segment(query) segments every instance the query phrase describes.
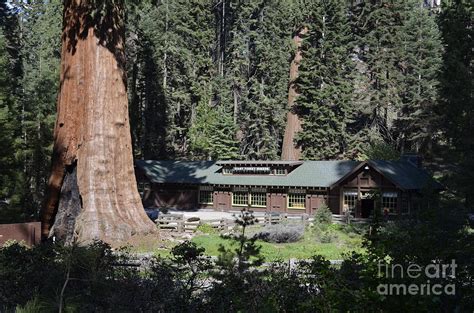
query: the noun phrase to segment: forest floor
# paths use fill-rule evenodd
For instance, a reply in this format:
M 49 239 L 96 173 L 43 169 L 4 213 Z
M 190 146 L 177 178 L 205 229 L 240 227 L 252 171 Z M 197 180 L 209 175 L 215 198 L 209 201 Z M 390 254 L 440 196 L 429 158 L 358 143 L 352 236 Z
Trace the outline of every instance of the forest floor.
M 352 251 L 360 253 L 365 252 L 362 246 L 363 236 L 363 229 L 355 229 L 349 226 L 333 224 L 327 227 L 329 228 L 323 232 L 319 229 L 312 227 L 307 227 L 302 238 L 299 241 L 291 243 L 274 243 L 258 240 L 257 244 L 261 246 L 261 253 L 265 260 L 269 262 L 280 260 L 299 259 L 308 259 L 317 254 L 321 255 L 330 260 L 339 260 Z M 217 231 L 212 231 L 206 230 L 193 233 L 186 233 L 182 234 L 169 232 L 162 232 L 158 235 L 153 235 L 137 238 L 127 243 L 131 246 L 131 252 L 150 253 L 164 257 L 170 257 L 172 248 L 178 244 L 188 240 L 205 249 L 205 254 L 211 256 L 217 256 L 219 253 L 219 247 L 223 246 L 230 249 L 236 245 L 229 240 L 222 238 Z

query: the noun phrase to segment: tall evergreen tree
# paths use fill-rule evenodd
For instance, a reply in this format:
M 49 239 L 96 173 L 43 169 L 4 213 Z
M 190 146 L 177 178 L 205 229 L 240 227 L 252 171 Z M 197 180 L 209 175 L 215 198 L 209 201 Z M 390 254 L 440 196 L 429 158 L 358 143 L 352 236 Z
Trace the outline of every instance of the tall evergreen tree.
M 400 82 L 404 81 L 398 67 L 401 52 L 399 43 L 401 42 L 400 33 L 403 15 L 402 9 L 404 0 L 385 1 L 383 0 L 365 1 L 356 2 L 351 11 L 351 18 L 352 30 L 356 40 L 355 57 L 357 70 L 354 74 L 356 78 L 353 102 L 357 109 L 354 113 L 351 126 L 353 140 L 352 144 L 358 152 L 368 143 L 382 140 L 394 145 L 393 125 L 401 106 L 401 99 L 399 93 Z
M 439 110 L 442 117 L 439 127 L 446 136 L 446 144 L 442 148 L 446 162 L 454 162 L 458 166 L 453 174 L 455 190 L 459 190 L 461 195 L 465 200 L 467 207 L 474 207 L 473 183 L 474 179 L 474 76 L 473 72 L 474 63 L 473 59 L 474 33 L 473 25 L 474 15 L 474 4 L 470 1 L 454 0 L 444 2 L 439 19 L 445 51 L 443 57 L 441 88 L 442 101 Z
M 285 105 L 288 89 L 288 69 L 291 52 L 291 6 L 289 1 L 257 1 L 239 1 L 231 2 L 228 23 L 230 34 L 227 39 L 227 44 L 222 83 L 220 87 L 229 90 L 227 97 L 221 97 L 222 106 L 232 108 L 234 121 L 239 128 L 238 137 L 241 142 L 240 149 L 240 154 L 247 159 L 275 159 L 279 156 L 285 110 Z
M 10 56 L 7 50 L 7 41 L 0 28 L 0 126 L 0 214 L 0 221 L 8 221 L 10 217 L 6 209 L 13 204 L 11 199 L 15 192 L 17 164 L 15 158 L 14 142 L 15 138 L 15 123 L 16 119 L 12 107 L 11 87 L 9 82 L 10 76 Z
M 22 9 L 23 30 L 22 41 L 22 60 L 23 76 L 21 82 L 22 90 L 19 102 L 23 113 L 21 129 L 22 136 L 17 141 L 18 152 L 17 157 L 22 164 L 23 188 L 24 197 L 22 206 L 37 214 L 45 195 L 45 190 L 50 167 L 56 106 L 57 93 L 59 86 L 60 43 L 61 37 L 62 1 L 58 0 L 47 1 L 41 0 L 30 1 L 28 6 Z
M 25 196 L 23 185 L 23 167 L 18 157 L 20 150 L 17 142 L 21 135 L 21 130 L 22 112 L 19 105 L 20 87 L 19 80 L 21 77 L 21 62 L 18 20 L 18 14 L 4 1 L 0 1 L 0 126 L 0 203 L 0 221 L 5 222 L 12 222 L 19 221 L 31 218 L 31 214 L 22 207 L 23 200 Z
M 51 176 L 48 182 L 48 192 L 41 216 L 43 237 L 54 235 L 67 243 L 77 242 L 86 243 L 96 240 L 102 240 L 107 242 L 128 240 L 132 235 L 153 232 L 156 228 L 146 215 L 139 195 L 133 170 L 133 161 L 126 89 L 125 45 L 125 10 L 124 1 L 105 2 L 101 1 L 92 2 L 84 0 L 66 0 L 64 6 L 62 37 L 60 89 L 58 98 L 57 115 L 54 132 L 54 141 Z
M 348 140 L 346 132 L 346 127 L 351 96 L 353 87 L 350 75 L 353 69 L 353 61 L 351 60 L 352 44 L 348 14 L 348 8 L 343 2 L 334 0 L 316 2 L 311 8 L 311 13 L 306 22 L 309 30 L 303 41 L 302 49 L 303 53 L 297 83 L 297 89 L 300 94 L 296 100 L 299 113 L 303 121 L 302 130 L 298 136 L 298 144 L 303 148 L 303 157 L 309 159 L 333 159 L 343 157 L 348 149 Z
M 140 134 L 135 135 L 135 147 L 143 150 L 137 154 L 147 158 L 181 158 L 189 156 L 188 130 L 194 120 L 198 103 L 204 98 L 209 99 L 211 91 L 211 81 L 214 71 L 212 64 L 212 49 L 214 24 L 211 0 L 196 0 L 189 2 L 173 0 L 166 0 L 158 3 L 145 1 L 139 8 L 137 15 L 138 26 L 135 30 L 139 47 L 133 77 L 137 78 L 132 85 L 138 88 L 132 96 L 132 106 L 138 108 L 138 112 L 142 111 L 142 116 L 137 116 L 142 122 L 143 127 Z
M 238 150 L 238 143 L 235 139 L 236 126 L 234 124 L 231 115 L 223 111 L 223 107 L 210 107 L 208 102 L 204 101 L 199 104 L 197 108 L 195 121 L 191 127 L 189 132 L 190 140 L 190 149 L 196 153 L 197 158 L 203 158 L 210 160 L 236 159 L 239 157 Z
M 421 153 L 426 157 L 432 153 L 432 149 L 435 138 L 439 133 L 436 127 L 440 117 L 438 109 L 439 95 L 439 78 L 441 66 L 442 47 L 440 33 L 435 20 L 435 16 L 417 0 L 404 1 L 402 26 L 400 30 L 400 41 L 401 57 L 398 66 L 403 77 L 402 83 L 398 87 L 401 100 L 401 107 L 394 125 L 394 131 L 398 147 L 402 152 L 409 151 Z

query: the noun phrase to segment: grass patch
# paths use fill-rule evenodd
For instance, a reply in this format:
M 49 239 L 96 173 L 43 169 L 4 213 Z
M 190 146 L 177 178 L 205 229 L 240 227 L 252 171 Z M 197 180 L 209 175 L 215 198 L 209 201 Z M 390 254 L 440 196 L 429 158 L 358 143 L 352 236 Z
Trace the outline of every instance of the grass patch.
M 301 240 L 291 243 L 274 243 L 258 240 L 257 244 L 261 246 L 261 252 L 266 261 L 272 261 L 294 259 L 307 259 L 316 254 L 321 255 L 328 259 L 334 260 L 343 258 L 343 255 L 352 251 L 363 253 L 362 242 L 363 234 L 365 230 L 365 226 L 341 225 L 332 224 L 330 225 L 322 225 L 318 227 L 307 227 Z M 132 252 L 153 252 L 156 256 L 165 257 L 169 257 L 171 249 L 178 243 L 173 240 L 161 240 L 156 237 L 151 236 L 144 238 L 140 238 L 133 242 L 130 247 Z M 231 246 L 231 241 L 222 239 L 217 231 L 208 225 L 200 226 L 201 234 L 196 236 L 190 240 L 199 246 L 205 248 L 205 253 L 210 256 L 215 256 L 219 255 L 218 249 L 221 244 L 228 248 Z M 248 233 L 252 234 L 261 230 L 261 226 L 253 226 L 249 228 Z M 328 237 L 330 237 L 330 242 L 326 242 Z
M 261 252 L 266 261 L 287 260 L 291 258 L 302 259 L 306 259 L 316 254 L 321 255 L 328 259 L 341 259 L 345 253 L 352 251 L 363 252 L 362 245 L 362 235 L 352 232 L 348 232 L 343 226 L 331 225 L 330 227 L 335 239 L 328 243 L 324 243 L 318 242 L 317 237 L 319 232 L 314 229 L 308 228 L 300 241 L 292 243 L 269 243 L 260 240 L 256 242 L 261 246 Z M 230 242 L 221 238 L 218 234 L 203 234 L 193 238 L 192 241 L 198 245 L 206 249 L 206 254 L 216 257 L 219 253 L 218 249 L 221 244 L 226 247 L 230 247 Z

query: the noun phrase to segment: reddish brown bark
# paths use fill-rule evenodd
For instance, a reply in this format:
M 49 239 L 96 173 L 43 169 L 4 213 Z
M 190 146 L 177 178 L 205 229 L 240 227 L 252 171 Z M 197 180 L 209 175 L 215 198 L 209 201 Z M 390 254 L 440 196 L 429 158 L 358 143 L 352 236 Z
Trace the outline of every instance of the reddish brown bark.
M 308 31 L 307 27 L 302 27 L 293 38 L 294 43 L 297 49 L 294 58 L 291 63 L 290 68 L 290 80 L 288 98 L 288 109 L 286 126 L 283 140 L 281 160 L 299 160 L 301 155 L 301 148 L 296 145 L 295 142 L 296 135 L 301 129 L 301 122 L 294 109 L 295 101 L 298 95 L 295 85 L 295 81 L 298 76 L 298 69 L 302 58 L 301 47 L 302 38 Z
M 48 187 L 48 193 L 41 216 L 43 236 L 56 235 L 67 241 L 89 242 L 95 239 L 99 239 L 109 242 L 128 239 L 132 235 L 138 233 L 148 233 L 155 230 L 155 226 L 145 214 L 138 192 L 134 174 L 124 67 L 124 46 L 123 3 L 117 2 L 108 5 L 106 12 L 103 16 L 91 14 L 93 10 L 87 0 L 65 0 L 61 64 L 61 83 L 57 108 L 57 119 L 54 132 L 54 145 L 52 171 Z M 64 177 L 69 184 L 78 184 L 63 189 Z M 76 210 L 79 214 L 69 214 L 68 210 Z M 61 201 L 69 204 L 61 206 Z

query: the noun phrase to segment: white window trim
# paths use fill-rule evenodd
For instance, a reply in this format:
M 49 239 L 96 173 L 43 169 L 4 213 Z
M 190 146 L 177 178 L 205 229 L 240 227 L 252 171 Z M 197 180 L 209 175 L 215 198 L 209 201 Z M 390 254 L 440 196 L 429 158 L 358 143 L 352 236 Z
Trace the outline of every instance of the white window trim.
M 399 202 L 398 196 L 398 192 L 382 192 L 381 199 L 381 213 L 384 214 L 385 210 L 384 202 L 383 200 L 384 198 L 388 198 L 395 199 L 395 208 L 394 206 L 392 213 L 389 208 L 388 216 L 389 215 L 398 215 L 398 200 Z M 400 212 L 401 214 L 401 209 Z
M 306 193 L 299 192 L 297 193 L 293 192 L 289 192 L 287 195 L 287 208 L 289 209 L 306 210 Z M 304 206 L 302 207 L 291 207 L 290 204 L 290 195 L 302 195 L 303 193 L 304 199 Z
M 262 192 L 258 191 L 259 192 L 250 192 L 249 194 L 250 198 L 249 196 L 249 202 L 251 207 L 257 207 L 266 208 L 267 206 L 267 194 L 266 192 Z M 252 203 L 252 195 L 253 193 L 258 194 L 256 193 L 260 194 L 264 194 L 265 196 L 265 205 L 257 205 Z
M 241 207 L 248 207 L 250 202 L 250 193 L 247 191 L 233 191 L 232 194 L 232 206 Z M 236 204 L 234 201 L 235 192 L 242 193 L 248 193 L 246 194 L 247 198 L 247 204 Z

